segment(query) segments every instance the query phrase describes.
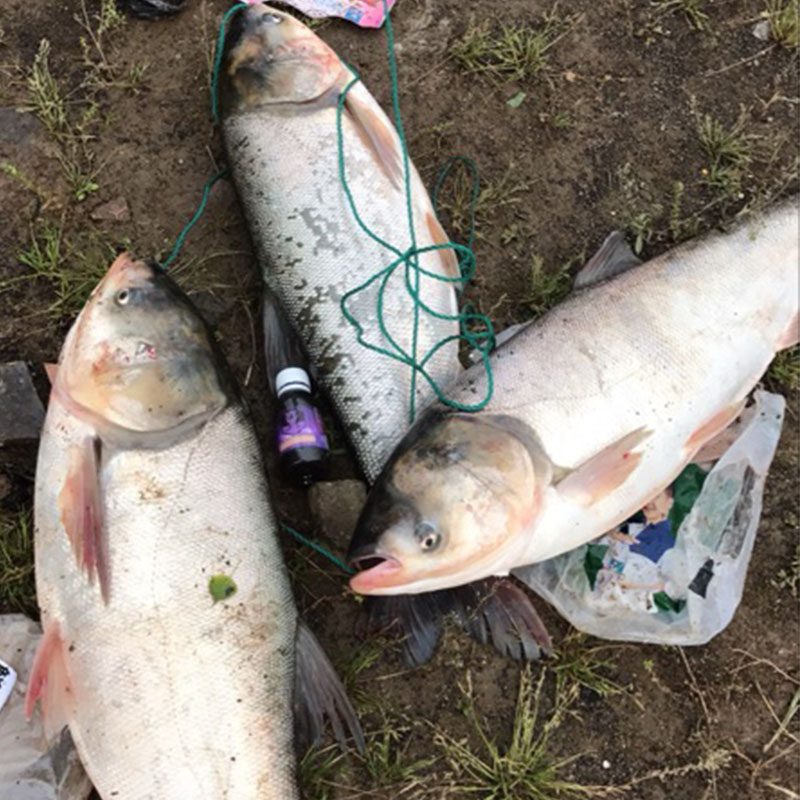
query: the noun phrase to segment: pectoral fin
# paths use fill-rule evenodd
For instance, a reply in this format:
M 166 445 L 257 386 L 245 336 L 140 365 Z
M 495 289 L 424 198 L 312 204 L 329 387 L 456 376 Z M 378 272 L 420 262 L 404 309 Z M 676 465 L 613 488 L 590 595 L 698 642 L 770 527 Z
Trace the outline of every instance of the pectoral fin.
M 643 263 L 632 251 L 625 240 L 624 235 L 621 231 L 614 231 L 608 236 L 599 249 L 580 271 L 574 282 L 574 288 L 579 289 L 602 282 Z
M 361 638 L 379 635 L 397 636 L 403 639 L 403 660 L 412 667 L 420 666 L 432 657 L 441 637 L 444 617 L 452 614 L 461 627 L 483 644 L 490 644 L 502 655 L 517 660 L 534 661 L 552 652 L 552 644 L 547 631 L 526 592 L 511 578 L 493 577 L 465 585 L 435 592 L 410 595 L 367 597 L 356 633 Z
M 634 471 L 642 459 L 642 453 L 634 452 L 635 448 L 643 442 L 651 435 L 652 431 L 641 428 L 634 431 L 608 446 L 574 470 L 570 471 L 556 486 L 559 493 L 566 498 L 585 506 L 591 506 L 621 486 Z
M 315 745 L 321 740 L 327 716 L 339 745 L 344 751 L 347 738 L 352 737 L 359 752 L 364 753 L 364 736 L 355 711 L 350 702 L 345 689 L 316 638 L 307 626 L 299 619 L 297 629 L 296 644 L 295 699 L 295 714 L 298 743 L 303 747 Z
M 27 687 L 25 706 L 26 717 L 30 719 L 38 701 L 48 740 L 60 731 L 68 721 L 74 710 L 74 690 L 69 676 L 66 646 L 57 623 L 49 623 L 45 627 L 43 636 L 38 645 Z
M 70 541 L 77 563 L 85 571 L 91 585 L 97 577 L 103 601 L 107 603 L 109 594 L 109 581 L 106 546 L 103 530 L 102 511 L 102 501 L 99 483 L 100 453 L 101 443 L 98 437 L 87 437 L 82 443 L 74 448 L 69 472 L 59 495 L 61 518 Z
M 397 189 L 401 189 L 403 185 L 403 166 L 402 157 L 397 136 L 386 119 L 380 111 L 373 107 L 369 97 L 357 83 L 349 91 L 345 99 L 344 107 L 354 124 L 362 141 L 370 148 L 377 163 Z

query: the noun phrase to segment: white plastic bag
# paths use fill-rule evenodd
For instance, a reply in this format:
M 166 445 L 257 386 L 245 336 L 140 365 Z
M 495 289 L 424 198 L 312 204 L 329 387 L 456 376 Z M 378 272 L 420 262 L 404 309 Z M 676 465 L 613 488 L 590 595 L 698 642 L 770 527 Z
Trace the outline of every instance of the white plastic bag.
M 657 526 L 649 525 L 650 552 L 635 539 L 646 526 L 631 526 L 628 535 L 611 534 L 555 558 L 516 570 L 514 574 L 550 603 L 579 630 L 608 639 L 679 645 L 704 644 L 728 626 L 740 601 L 761 512 L 764 482 L 780 436 L 785 404 L 782 396 L 761 391 L 755 393 L 755 409 L 736 439 L 709 472 L 688 515 L 681 522 L 672 546 L 666 547 L 664 537 L 659 543 Z
M 82 767 L 67 728 L 63 730 L 57 740 L 49 748 L 38 713 L 30 722 L 24 716 L 25 692 L 37 644 L 41 637 L 40 627 L 22 614 L 0 615 L 0 660 L 10 668 L 2 670 L 8 688 L 15 672 L 16 678 L 5 703 L 0 708 L 0 800 L 85 800 L 91 790 L 91 784 Z

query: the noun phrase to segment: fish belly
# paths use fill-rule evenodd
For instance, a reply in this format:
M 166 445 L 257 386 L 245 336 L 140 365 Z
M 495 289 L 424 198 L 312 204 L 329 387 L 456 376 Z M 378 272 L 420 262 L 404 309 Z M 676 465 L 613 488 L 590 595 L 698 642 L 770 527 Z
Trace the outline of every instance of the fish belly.
M 66 665 L 74 701 L 68 713 L 69 727 L 88 773 L 104 800 L 156 800 L 215 797 L 244 800 L 296 798 L 292 703 L 296 612 L 274 532 L 275 522 L 262 480 L 260 461 L 254 437 L 239 410 L 226 409 L 190 439 L 163 451 L 125 451 L 112 456 L 102 465 L 101 488 L 110 577 L 110 596 L 107 606 L 77 566 L 58 509 L 70 444 L 87 432 L 53 402 L 42 441 L 36 492 L 36 555 L 37 587 L 45 629 L 57 624 L 64 643 Z M 209 578 L 219 574 L 230 576 L 238 587 L 234 595 L 215 603 L 209 592 Z
M 409 425 L 412 371 L 406 364 L 359 345 L 356 331 L 344 318 L 339 304 L 344 294 L 362 285 L 396 259 L 399 255 L 368 236 L 351 213 L 339 174 L 335 108 L 326 108 L 307 113 L 245 112 L 227 119 L 224 129 L 232 170 L 267 284 L 275 291 L 306 347 L 320 383 L 332 401 L 369 480 L 374 479 Z M 385 173 L 346 115 L 342 120 L 346 173 L 358 213 L 367 227 L 402 254 L 411 244 L 405 193 Z M 381 330 L 377 312 L 379 283 L 352 298 L 347 306 L 362 327 L 365 342 L 394 351 L 399 356 L 412 354 L 414 309 L 402 266 L 389 277 L 383 290 L 383 321 L 396 350 Z M 438 343 L 458 333 L 458 322 L 421 313 L 415 349 L 419 361 Z M 455 284 L 422 277 L 419 296 L 437 313 L 456 314 Z M 460 372 L 456 341 L 441 348 L 425 366 L 436 383 L 445 388 Z M 420 267 L 445 277 L 441 251 L 420 255 Z M 430 386 L 421 376 L 416 383 L 416 407 L 418 411 L 435 399 Z M 415 217 L 417 246 L 434 245 L 429 220 L 422 219 Z M 425 192 L 412 166 L 412 182 L 417 197 Z
M 798 207 L 796 199 L 772 212 L 765 219 L 680 247 L 606 283 L 580 291 L 502 346 L 492 361 L 497 391 L 488 412 L 510 414 L 527 423 L 535 432 L 553 463 L 574 469 L 612 443 L 640 428 L 652 433 L 637 449 L 644 454 L 638 466 L 620 487 L 585 510 L 553 502 L 550 511 L 534 529 L 526 563 L 552 557 L 601 534 L 637 510 L 675 478 L 706 434 L 735 410 L 764 373 L 798 314 Z M 479 370 L 469 370 L 456 396 L 464 401 L 483 391 L 483 376 Z

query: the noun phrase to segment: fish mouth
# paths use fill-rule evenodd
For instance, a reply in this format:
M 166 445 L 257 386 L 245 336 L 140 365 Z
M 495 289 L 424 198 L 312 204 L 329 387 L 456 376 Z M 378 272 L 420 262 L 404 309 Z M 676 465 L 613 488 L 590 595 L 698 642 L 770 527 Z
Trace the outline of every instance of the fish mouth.
M 392 576 L 397 576 L 402 570 L 402 564 L 398 559 L 382 551 L 374 545 L 368 545 L 356 551 L 349 559 L 349 564 L 358 570 L 350 580 L 350 587 L 359 594 L 369 594 L 378 589 L 393 585 L 400 581 L 392 580 Z

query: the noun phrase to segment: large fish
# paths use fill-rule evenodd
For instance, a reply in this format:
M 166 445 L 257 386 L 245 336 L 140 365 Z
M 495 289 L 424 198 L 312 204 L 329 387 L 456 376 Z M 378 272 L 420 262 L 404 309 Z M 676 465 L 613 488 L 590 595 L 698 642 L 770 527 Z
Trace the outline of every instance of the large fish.
M 87 772 L 104 800 L 156 800 L 225 797 L 231 800 L 296 799 L 293 695 L 296 683 L 314 736 L 326 708 L 341 735 L 336 707 L 356 734 L 359 729 L 343 691 L 313 635 L 299 623 L 279 545 L 256 437 L 207 327 L 184 295 L 161 270 L 122 254 L 95 290 L 67 336 L 54 382 L 39 452 L 35 499 L 35 540 L 37 590 L 44 630 L 28 691 L 28 714 L 38 699 L 51 731 L 67 722 Z
M 396 259 L 397 255 L 370 236 L 356 223 L 340 177 L 337 138 L 337 108 L 340 97 L 354 75 L 320 38 L 292 16 L 263 5 L 253 5 L 234 17 L 224 69 L 224 135 L 228 158 L 267 284 L 275 292 L 306 346 L 322 387 L 332 400 L 368 479 L 373 480 L 408 427 L 413 372 L 406 364 L 363 347 L 340 310 L 340 300 Z M 347 91 L 341 122 L 344 161 L 349 188 L 360 216 L 373 233 L 403 253 L 411 246 L 402 152 L 395 128 L 360 80 Z M 456 291 L 459 264 L 452 250 L 443 249 L 420 254 L 419 267 L 445 280 L 422 276 L 419 291 L 423 302 L 446 320 L 421 312 L 416 345 L 419 360 L 445 339 L 458 334 Z M 388 333 L 402 352 L 412 353 L 414 308 L 402 266 L 384 283 L 383 315 Z M 408 162 L 415 238 L 420 249 L 449 240 L 438 221 L 426 190 L 414 166 Z M 379 328 L 377 284 L 352 298 L 348 308 L 363 328 L 365 341 L 397 352 Z M 451 341 L 436 352 L 425 365 L 430 376 L 443 388 L 460 372 L 457 341 Z M 426 379 L 418 375 L 416 405 L 420 409 L 435 397 Z
M 777 352 L 798 342 L 799 221 L 797 196 L 758 220 L 743 224 L 731 232 L 687 243 L 640 266 L 632 266 L 633 258 L 619 235 L 612 235 L 579 277 L 580 291 L 514 336 L 493 357 L 495 397 L 487 411 L 469 415 L 436 411 L 419 421 L 399 446 L 370 495 L 351 544 L 350 558 L 364 569 L 351 579 L 352 589 L 369 595 L 416 593 L 452 587 L 556 556 L 613 529 L 667 487 L 700 449 L 740 414 L 746 399 Z M 454 397 L 465 403 L 485 390 L 482 370 L 466 372 Z

